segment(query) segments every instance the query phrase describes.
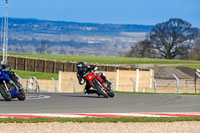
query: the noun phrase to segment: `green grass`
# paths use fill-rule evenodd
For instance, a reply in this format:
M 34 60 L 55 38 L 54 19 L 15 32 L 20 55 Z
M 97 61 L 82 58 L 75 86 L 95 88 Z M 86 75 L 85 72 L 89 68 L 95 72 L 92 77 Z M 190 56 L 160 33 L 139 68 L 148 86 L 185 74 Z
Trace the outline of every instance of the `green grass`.
M 200 65 L 181 65 L 181 67 L 184 67 L 195 69 L 199 69 L 200 71 Z M 176 67 L 180 67 L 179 65 L 175 65 L 177 66 L 173 66 Z
M 30 78 L 34 76 L 38 79 L 42 79 L 51 80 L 51 76 L 52 77 L 56 80 L 58 80 L 58 74 L 49 73 L 37 72 L 26 71 L 16 70 L 12 70 L 15 72 L 22 78 Z
M 9 55 L 14 56 L 24 57 L 33 58 L 43 59 L 50 60 L 62 61 L 71 62 L 77 62 L 81 61 L 91 63 L 115 64 L 200 64 L 200 61 L 182 60 L 174 60 L 158 59 L 140 58 L 136 58 L 118 57 L 109 57 L 91 56 L 78 56 L 60 55 L 56 55 L 38 54 L 33 54 L 15 53 L 9 53 Z
M 0 123 L 28 123 L 51 122 L 62 122 L 60 123 L 67 122 L 80 122 L 78 123 L 87 122 L 94 122 L 101 123 L 110 122 L 114 123 L 121 122 L 169 122 L 186 121 L 200 121 L 200 117 L 128 117 L 110 118 L 91 118 L 87 117 L 89 118 L 28 118 L 24 119 L 20 118 L 0 118 Z

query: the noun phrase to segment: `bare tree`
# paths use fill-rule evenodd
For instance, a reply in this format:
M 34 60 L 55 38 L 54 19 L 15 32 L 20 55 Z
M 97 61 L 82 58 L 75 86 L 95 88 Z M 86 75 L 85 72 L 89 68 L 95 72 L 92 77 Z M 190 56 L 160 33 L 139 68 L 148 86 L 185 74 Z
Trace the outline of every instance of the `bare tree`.
M 200 39 L 196 41 L 194 47 L 191 51 L 190 55 L 190 59 L 195 60 L 200 60 Z
M 160 23 L 154 26 L 150 33 L 150 38 L 152 42 L 154 49 L 158 51 L 157 52 L 162 58 L 171 59 L 172 59 L 179 55 L 183 55 L 186 51 L 192 47 L 193 45 L 194 40 L 197 38 L 199 33 L 198 28 L 194 28 L 191 24 L 181 19 L 175 18 L 174 18 L 162 23 Z
M 130 52 L 125 55 L 127 57 L 131 57 L 146 58 L 154 58 L 155 56 L 154 52 L 155 54 L 155 52 L 152 48 L 152 44 L 150 40 L 146 39 L 141 41 L 140 41 L 135 44 L 132 48 Z

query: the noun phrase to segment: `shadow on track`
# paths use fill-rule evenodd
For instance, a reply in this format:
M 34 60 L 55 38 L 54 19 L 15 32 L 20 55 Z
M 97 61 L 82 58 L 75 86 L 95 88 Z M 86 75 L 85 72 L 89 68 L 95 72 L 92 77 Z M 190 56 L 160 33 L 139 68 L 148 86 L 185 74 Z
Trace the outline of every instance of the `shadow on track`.
M 6 101 L 3 97 L 0 96 L 0 102 L 10 102 L 11 101 Z M 18 101 L 17 98 L 15 98 L 11 100 L 12 101 Z
M 0 99 L 0 102 L 7 102 L 18 101 L 17 99 L 12 99 L 11 101 L 7 101 L 3 99 Z
M 101 96 L 87 95 L 83 95 L 85 96 L 81 95 L 74 95 L 68 94 L 64 94 L 60 96 L 72 97 L 76 97 L 87 98 L 105 98 Z

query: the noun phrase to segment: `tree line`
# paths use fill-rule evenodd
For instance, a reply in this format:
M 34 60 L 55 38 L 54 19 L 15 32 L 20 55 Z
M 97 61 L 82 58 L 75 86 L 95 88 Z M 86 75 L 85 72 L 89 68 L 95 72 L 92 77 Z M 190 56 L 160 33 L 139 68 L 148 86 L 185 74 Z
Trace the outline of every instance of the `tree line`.
M 74 33 L 79 34 L 84 34 L 89 33 L 87 34 L 92 34 L 97 33 L 95 34 L 101 33 L 105 34 L 107 33 L 111 33 L 130 32 L 149 32 L 152 28 L 154 26 L 150 25 L 146 25 L 126 24 L 106 24 L 94 23 L 90 23 L 84 22 L 86 23 L 77 22 L 57 21 L 30 19 L 10 18 L 9 18 L 9 30 L 25 33 L 34 33 L 61 34 L 70 34 Z M 0 21 L 0 26 L 1 26 L 3 21 Z M 0 17 L 0 20 L 2 20 L 2 17 Z
M 199 29 L 195 27 L 191 27 L 193 26 L 188 22 L 184 20 L 177 18 L 172 18 L 168 20 L 168 21 L 156 24 L 150 31 L 148 39 L 143 40 L 138 42 L 131 48 L 130 52 L 126 53 L 126 57 L 150 58 L 155 58 L 174 59 L 185 59 L 200 60 L 200 38 Z

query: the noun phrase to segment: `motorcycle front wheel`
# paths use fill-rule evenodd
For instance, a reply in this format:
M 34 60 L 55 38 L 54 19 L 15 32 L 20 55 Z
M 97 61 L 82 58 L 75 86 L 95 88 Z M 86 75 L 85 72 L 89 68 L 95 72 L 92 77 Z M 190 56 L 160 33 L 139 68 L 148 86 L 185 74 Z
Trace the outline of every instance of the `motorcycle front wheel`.
M 106 98 L 108 98 L 109 97 L 104 88 L 101 84 L 100 86 L 100 83 L 96 81 L 97 82 L 94 87 L 95 87 L 96 90 L 102 95 Z
M 12 99 L 12 97 L 9 91 L 7 91 L 6 87 L 3 85 L 1 85 L 0 88 L 0 92 L 3 97 L 6 101 L 11 101 Z
M 114 93 L 110 87 L 108 91 L 107 92 L 107 93 L 110 97 L 114 97 Z

